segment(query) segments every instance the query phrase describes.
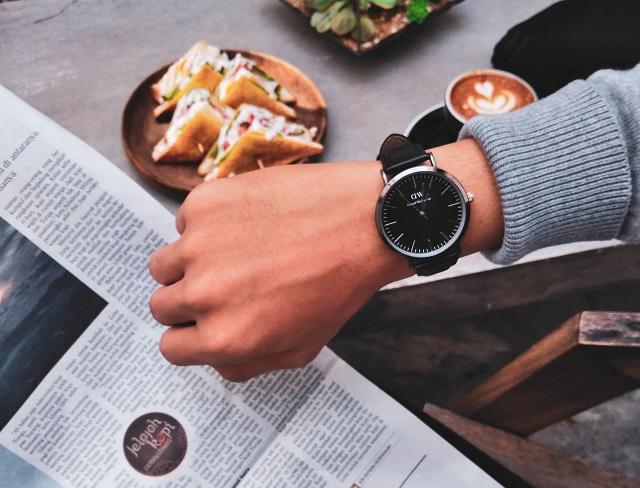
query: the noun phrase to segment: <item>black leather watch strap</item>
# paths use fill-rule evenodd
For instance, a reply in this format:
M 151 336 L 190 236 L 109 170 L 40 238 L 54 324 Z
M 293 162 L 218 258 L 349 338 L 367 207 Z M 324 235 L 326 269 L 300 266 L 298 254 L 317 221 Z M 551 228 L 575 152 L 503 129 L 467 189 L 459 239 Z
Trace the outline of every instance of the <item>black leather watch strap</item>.
M 430 160 L 430 155 L 423 150 L 420 146 L 412 142 L 402 135 L 398 134 L 392 134 L 386 138 L 381 147 L 377 159 L 381 161 L 385 174 L 390 178 L 407 169 L 418 165 L 426 161 Z
M 429 258 L 409 258 L 410 263 L 413 267 L 418 275 L 423 276 L 428 276 L 439 273 L 448 269 L 456 263 L 460 255 L 460 248 L 458 243 L 455 243 L 451 248 L 441 255 Z

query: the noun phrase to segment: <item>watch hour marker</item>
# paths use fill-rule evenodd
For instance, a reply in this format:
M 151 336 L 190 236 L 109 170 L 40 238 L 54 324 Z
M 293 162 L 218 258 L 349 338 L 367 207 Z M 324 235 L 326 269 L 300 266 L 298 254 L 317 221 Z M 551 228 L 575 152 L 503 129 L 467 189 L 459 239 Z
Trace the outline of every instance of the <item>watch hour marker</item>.
M 415 244 L 416 241 L 414 239 L 411 247 L 411 252 L 414 252 L 414 248 Z
M 448 239 L 448 236 L 441 231 L 440 230 L 440 234 L 446 239 Z
M 448 205 L 448 207 L 450 207 L 460 205 L 460 202 L 455 202 L 453 203 Z
M 441 192 L 441 195 L 445 195 L 444 194 L 449 188 L 449 186 L 445 186 L 444 190 Z
M 398 222 L 396 221 L 392 221 L 394 222 L 389 222 L 384 224 L 385 227 L 390 225 L 395 224 Z
M 401 233 L 400 235 L 395 238 L 393 242 L 396 243 L 397 243 L 397 242 L 404 234 L 405 233 Z

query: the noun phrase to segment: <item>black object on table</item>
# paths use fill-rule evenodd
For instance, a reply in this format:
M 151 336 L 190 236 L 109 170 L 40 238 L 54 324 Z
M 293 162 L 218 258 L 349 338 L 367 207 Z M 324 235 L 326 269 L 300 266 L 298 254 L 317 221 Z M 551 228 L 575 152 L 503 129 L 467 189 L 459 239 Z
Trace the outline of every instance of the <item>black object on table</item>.
M 519 75 L 532 85 L 540 97 L 548 95 L 573 80 L 587 77 L 598 69 L 609 68 L 625 69 L 632 67 L 640 61 L 640 0 L 564 0 L 551 6 L 525 21 L 511 28 L 495 47 L 492 59 L 493 66 Z
M 411 141 L 419 144 L 422 148 L 427 149 L 451 143 L 457 141 L 457 133 L 451 131 L 445 120 L 444 107 L 440 105 L 429 110 L 415 122 L 406 135 Z

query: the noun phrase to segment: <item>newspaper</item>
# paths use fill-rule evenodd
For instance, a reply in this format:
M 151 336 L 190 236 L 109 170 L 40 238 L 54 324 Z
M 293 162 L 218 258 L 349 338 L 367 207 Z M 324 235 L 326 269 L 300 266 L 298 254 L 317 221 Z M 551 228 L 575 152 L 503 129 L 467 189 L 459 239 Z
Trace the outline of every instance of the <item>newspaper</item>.
M 164 361 L 157 346 L 163 329 L 149 314 L 148 299 L 155 286 L 147 271 L 148 256 L 157 248 L 177 238 L 173 216 L 141 188 L 97 152 L 0 86 L 0 484 L 4 487 L 243 487 L 359 487 L 363 488 L 497 486 L 496 482 L 439 436 L 326 348 L 313 363 L 302 369 L 270 373 L 242 384 L 227 382 L 211 367 L 176 367 Z

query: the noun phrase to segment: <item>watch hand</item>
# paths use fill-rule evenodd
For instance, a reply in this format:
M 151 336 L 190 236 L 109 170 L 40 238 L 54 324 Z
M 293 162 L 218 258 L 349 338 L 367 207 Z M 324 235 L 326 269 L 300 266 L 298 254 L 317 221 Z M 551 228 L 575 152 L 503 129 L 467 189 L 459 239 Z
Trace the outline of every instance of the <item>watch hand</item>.
M 427 220 L 429 219 L 425 215 L 424 211 L 419 210 L 415 205 L 411 205 L 411 203 L 398 188 L 397 191 L 401 196 L 407 203 L 409 207 L 413 209 L 420 215 Z
M 426 205 L 428 200 L 430 200 L 427 195 L 424 186 L 425 188 L 425 182 L 423 182 L 423 195 L 424 201 L 421 207 L 421 211 L 424 213 L 426 210 Z M 433 179 L 430 180 L 429 190 L 430 190 Z
M 416 208 L 415 209 L 415 205 L 411 205 L 412 202 L 409 201 L 399 189 L 397 189 L 397 191 L 400 195 L 407 203 L 409 207 L 414 209 L 415 210 L 419 213 L 421 212 Z

